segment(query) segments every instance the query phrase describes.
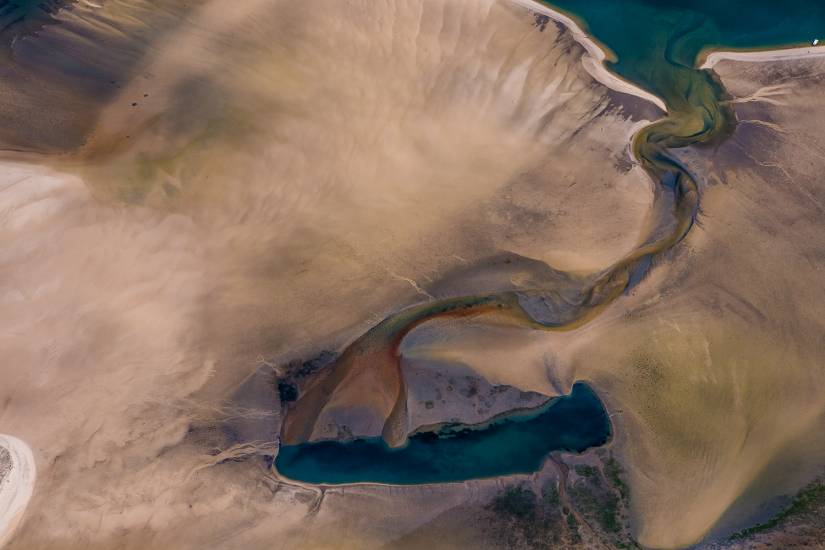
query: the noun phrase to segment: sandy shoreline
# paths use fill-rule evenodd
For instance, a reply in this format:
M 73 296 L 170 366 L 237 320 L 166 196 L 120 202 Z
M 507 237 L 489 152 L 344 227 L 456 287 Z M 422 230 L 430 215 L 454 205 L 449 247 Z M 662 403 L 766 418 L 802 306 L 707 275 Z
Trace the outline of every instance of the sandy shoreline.
M 573 19 L 535 0 L 510 0 L 510 2 L 546 16 L 566 27 L 572 34 L 575 40 L 586 49 L 588 55 L 582 56 L 582 63 L 589 74 L 596 80 L 605 86 L 615 91 L 632 95 L 651 102 L 667 113 L 667 108 L 663 100 L 651 93 L 646 91 L 610 72 L 603 64 L 607 56 L 603 48 L 596 43 Z
M 6 476 L 0 483 L 0 548 L 9 541 L 21 519 L 33 492 L 36 475 L 35 461 L 31 450 L 28 445 L 21 440 L 12 436 L 0 434 L 0 445 L 10 453 L 11 467 Z
M 702 62 L 698 69 L 713 69 L 718 62 L 724 60 L 730 60 L 748 62 L 763 62 L 820 57 L 825 56 L 825 47 L 822 45 L 817 46 L 809 45 L 811 46 L 766 50 L 737 51 L 733 50 L 729 51 L 724 50 L 703 52 L 698 59 Z
M 667 113 L 667 107 L 660 98 L 610 72 L 604 65 L 604 61 L 607 57 L 605 50 L 570 17 L 554 10 L 537 0 L 508 0 L 512 3 L 549 17 L 567 28 L 573 35 L 574 39 L 586 49 L 587 55 L 582 58 L 582 63 L 589 74 L 596 80 L 612 90 L 632 95 L 651 102 Z M 821 43 L 817 46 L 812 45 L 763 50 L 708 50 L 701 53 L 697 62 L 698 69 L 712 69 L 719 61 L 728 60 L 751 62 L 764 62 L 825 56 L 825 43 Z

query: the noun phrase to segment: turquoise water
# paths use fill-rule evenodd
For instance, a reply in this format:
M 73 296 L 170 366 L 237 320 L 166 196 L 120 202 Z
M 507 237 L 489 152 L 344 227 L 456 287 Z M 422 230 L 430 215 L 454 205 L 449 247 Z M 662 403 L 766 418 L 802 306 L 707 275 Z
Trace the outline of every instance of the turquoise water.
M 579 452 L 605 443 L 611 437 L 611 427 L 605 407 L 590 387 L 583 383 L 576 383 L 569 395 L 557 398 L 529 413 L 515 413 L 482 426 L 451 425 L 434 432 L 419 433 L 411 437 L 406 446 L 396 449 L 389 448 L 381 438 L 360 439 L 348 442 L 328 441 L 281 447 L 275 463 L 276 469 L 286 477 L 310 483 L 336 484 L 362 482 L 372 482 L 392 484 L 415 484 L 451 482 L 537 471 L 551 451 L 560 450 Z
M 699 212 L 699 188 L 696 178 L 675 159 L 671 150 L 725 139 L 735 121 L 725 100 L 725 90 L 710 72 L 694 68 L 703 49 L 718 47 L 732 49 L 768 47 L 809 43 L 816 37 L 825 38 L 825 2 L 748 0 L 558 0 L 547 3 L 576 17 L 595 38 L 612 50 L 613 58 L 607 68 L 661 97 L 668 107 L 668 116 L 642 129 L 632 141 L 635 157 L 664 192 L 673 196 L 672 227 L 664 233 L 652 235 L 642 246 L 608 270 L 587 292 L 593 298 L 582 305 L 579 317 L 587 318 L 588 310 L 596 310 L 616 298 L 633 280 L 650 268 L 652 257 L 675 246 L 688 234 Z M 437 483 L 537 471 L 551 450 L 581 451 L 608 441 L 611 429 L 607 414 L 597 396 L 585 384 L 576 384 L 570 396 L 560 398 L 529 415 L 515 415 L 484 427 L 459 426 L 413 436 L 404 448 L 392 449 L 380 438 L 343 442 L 307 443 L 282 447 L 274 465 L 286 477 L 313 483 L 375 482 L 397 484 Z M 393 325 L 411 322 L 402 314 Z M 415 319 L 418 324 L 427 316 Z
M 693 69 L 698 56 L 704 48 L 738 49 L 762 48 L 811 43 L 814 38 L 825 39 L 825 2 L 817 0 L 564 0 L 555 0 L 545 3 L 566 12 L 584 24 L 586 29 L 619 58 L 607 65 L 611 70 L 663 98 L 668 106 L 677 106 L 691 95 L 691 80 L 699 77 Z

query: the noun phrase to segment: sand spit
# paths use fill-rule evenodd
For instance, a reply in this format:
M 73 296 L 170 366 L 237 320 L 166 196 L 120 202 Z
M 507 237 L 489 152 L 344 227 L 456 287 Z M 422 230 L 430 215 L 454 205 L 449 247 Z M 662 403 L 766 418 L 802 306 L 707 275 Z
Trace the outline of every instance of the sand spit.
M 542 3 L 532 0 L 510 0 L 511 2 L 546 16 L 566 27 L 571 33 L 576 41 L 586 49 L 588 55 L 582 56 L 582 64 L 590 75 L 600 83 L 609 88 L 616 91 L 636 96 L 653 103 L 667 113 L 667 108 L 663 101 L 658 97 L 608 71 L 603 62 L 607 57 L 605 51 L 571 18 L 550 8 Z
M 700 69 L 713 69 L 720 61 L 725 60 L 748 62 L 769 62 L 802 59 L 808 59 L 817 58 L 825 56 L 825 45 L 800 47 L 755 51 L 712 51 L 708 53 L 704 53 L 700 55 Z
M 36 476 L 36 467 L 34 457 L 31 450 L 27 444 L 18 438 L 0 433 L 0 449 L 7 451 L 0 458 L 0 547 L 10 540 L 25 511 L 33 492 Z

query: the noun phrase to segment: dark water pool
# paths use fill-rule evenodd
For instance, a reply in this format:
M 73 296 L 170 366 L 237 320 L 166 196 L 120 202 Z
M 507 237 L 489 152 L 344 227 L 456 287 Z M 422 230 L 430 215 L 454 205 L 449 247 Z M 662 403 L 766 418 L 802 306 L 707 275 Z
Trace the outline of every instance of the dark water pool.
M 413 435 L 404 448 L 391 449 L 379 438 L 360 439 L 348 442 L 320 442 L 281 447 L 275 466 L 280 473 L 289 478 L 311 483 L 337 484 L 361 482 L 396 484 L 416 484 L 450 482 L 538 471 L 550 452 L 560 450 L 579 452 L 604 444 L 611 437 L 611 427 L 607 413 L 600 399 L 586 383 L 576 383 L 569 395 L 554 399 L 539 408 L 526 413 L 515 413 L 480 426 L 450 425 L 435 431 Z

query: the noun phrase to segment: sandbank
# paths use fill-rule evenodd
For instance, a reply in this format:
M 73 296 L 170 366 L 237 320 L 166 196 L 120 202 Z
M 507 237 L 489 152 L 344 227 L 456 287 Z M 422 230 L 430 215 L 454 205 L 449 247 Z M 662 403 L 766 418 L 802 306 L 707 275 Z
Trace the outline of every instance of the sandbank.
M 597 81 L 607 87 L 618 92 L 630 94 L 651 102 L 667 113 L 667 108 L 662 99 L 617 76 L 609 71 L 604 65 L 604 61 L 607 57 L 605 51 L 570 17 L 554 10 L 543 4 L 534 0 L 509 0 L 513 3 L 546 16 L 566 27 L 572 34 L 575 40 L 585 48 L 588 54 L 582 57 L 582 63 L 588 73 Z
M 767 50 L 753 50 L 737 51 L 733 50 L 727 51 L 723 50 L 717 51 L 704 52 L 700 54 L 699 61 L 701 61 L 700 69 L 713 69 L 718 62 L 724 60 L 730 60 L 746 62 L 763 62 L 820 57 L 825 56 L 825 47 L 821 45 L 816 46 L 810 45 L 805 47 L 797 47 Z
M 11 466 L 4 478 L 0 479 L 0 547 L 4 546 L 10 539 L 21 519 L 28 503 L 32 495 L 36 476 L 36 467 L 32 452 L 28 445 L 21 440 L 12 436 L 0 434 L 0 446 L 8 451 Z

